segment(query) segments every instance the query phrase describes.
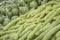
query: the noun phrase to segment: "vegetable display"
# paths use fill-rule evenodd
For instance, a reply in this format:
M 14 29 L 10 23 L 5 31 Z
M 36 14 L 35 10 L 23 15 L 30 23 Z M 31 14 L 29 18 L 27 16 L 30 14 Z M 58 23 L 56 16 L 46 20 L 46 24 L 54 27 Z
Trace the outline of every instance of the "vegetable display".
M 11 20 L 8 18 L 8 16 L 6 16 L 6 17 L 2 16 L 2 20 L 4 18 L 5 22 L 4 22 L 4 25 L 6 25 L 6 26 L 2 26 L 2 25 L 0 25 L 2 27 L 0 28 L 0 40 L 60 40 L 60 2 L 57 2 L 57 1 L 50 1 L 36 8 L 33 7 L 33 8 L 31 8 L 31 10 L 26 13 L 24 15 L 21 15 L 21 16 L 14 16 L 12 17 L 12 21 L 11 22 L 9 22 Z M 13 10 L 15 13 L 18 13 L 16 12 L 17 10 L 15 8 Z M 1 21 L 1 23 L 4 21 Z M 15 9 L 16 11 L 14 11 Z M 8 24 L 6 24 L 7 22 Z M 32 7 L 33 5 L 31 6 Z M 22 1 L 22 0 L 21 0 Z M 29 3 L 29 2 L 28 2 Z M 34 3 L 34 2 L 33 2 Z M 35 5 L 36 6 L 36 5 Z M 21 9 L 22 10 L 22 9 Z M 15 14 L 14 15 L 15 15 Z M 17 14 L 16 14 L 17 15 Z M 15 18 L 15 19 L 14 18 Z M 14 19 L 14 20 L 13 20 Z M 7 20 L 8 20 L 8 21 Z M 9 23 L 8 22 L 9 22 Z
M 0 24 L 0 40 L 60 40 L 60 2 L 57 0 L 47 2 L 47 0 L 46 1 L 44 0 L 41 2 L 41 0 L 38 1 L 39 2 L 39 4 L 38 3 L 36 3 L 37 1 L 35 0 L 31 2 L 31 0 L 29 0 L 27 1 L 27 0 L 24 1 L 23 0 L 19 1 L 17 0 L 17 1 L 16 0 L 8 0 L 11 1 L 11 4 L 13 4 L 16 3 L 16 5 L 13 7 L 12 8 L 9 8 L 9 9 L 7 8 L 7 9 L 1 10 L 2 13 L 4 11 L 4 13 L 1 14 L 1 16 L 2 18 L 0 18 L 0 22 L 1 24 Z M 27 6 L 28 4 L 30 4 L 29 8 L 27 8 Z M 8 5 L 8 4 L 5 4 L 1 6 L 2 7 L 4 8 L 3 6 L 5 5 Z M 25 5 L 25 2 L 28 3 L 27 5 Z M 20 3 L 20 5 L 22 5 L 19 7 L 19 3 Z M 7 12 L 7 14 L 4 14 L 5 12 Z M 19 15 L 19 13 L 23 13 Z M 42 5 L 38 6 L 40 4 Z M 3 19 L 4 19 L 4 22 L 3 22 Z M 26 6 L 25 8 L 24 5 Z M 17 2 L 19 2 L 18 4 Z M 34 4 L 36 4 L 35 6 Z M 22 8 L 21 6 L 23 6 Z M 20 12 L 19 10 L 21 10 Z M 3 16 L 2 14 L 4 14 Z M 5 17 L 4 15 L 6 15 Z M 6 16 L 9 15 L 9 16 Z M 5 26 L 2 26 L 5 25 Z M 13 2 L 14 1 L 14 3 Z M 12 9 L 12 8 L 14 8 Z M 11 10 L 13 10 L 11 11 Z M 28 11 L 28 10 L 30 10 Z M 13 12 L 11 13 L 11 12 Z M 10 18 L 12 18 L 10 19 Z M 8 22 L 10 22 L 8 23 Z M 2 24 L 3 23 L 3 25 Z M 16 2 L 15 2 L 16 1 Z M 40 2 L 41 2 L 41 3 Z M 45 2 L 46 2 L 46 3 Z M 10 3 L 9 3 L 10 4 Z M 24 4 L 23 4 L 24 3 Z M 38 4 L 38 5 L 37 4 Z M 13 6 L 13 5 L 12 5 Z M 16 5 L 17 5 L 17 6 Z M 10 6 L 9 6 L 10 7 Z M 16 7 L 16 8 L 15 7 Z M 7 9 L 8 9 L 8 10 Z M 4 10 L 5 10 L 5 11 Z M 9 11 L 9 12 L 8 12 Z M 24 11 L 24 12 L 23 11 Z M 8 14 L 9 13 L 9 14 Z M 13 13 L 13 14 L 12 13 Z

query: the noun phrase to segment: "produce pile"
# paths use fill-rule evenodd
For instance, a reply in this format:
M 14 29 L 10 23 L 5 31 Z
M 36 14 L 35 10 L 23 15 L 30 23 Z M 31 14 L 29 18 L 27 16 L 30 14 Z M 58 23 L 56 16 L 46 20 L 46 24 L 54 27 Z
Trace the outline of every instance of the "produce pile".
M 60 2 L 54 1 L 50 1 L 46 3 L 41 5 L 42 6 L 38 6 L 37 8 L 32 7 L 34 8 L 30 8 L 32 9 L 23 15 L 21 15 L 16 18 L 10 22 L 9 21 L 9 25 L 8 23 L 7 25 L 3 27 L 1 24 L 0 29 L 0 40 L 60 40 Z M 15 11 L 14 10 L 14 12 L 15 12 Z
M 36 0 L 33 0 L 33 2 L 35 1 L 37 3 L 37 7 L 35 4 L 35 2 L 33 6 L 33 3 L 31 7 L 30 5 L 29 6 L 25 5 L 21 5 L 21 3 L 19 7 L 19 3 L 21 2 L 14 0 L 8 0 L 10 1 L 6 1 L 4 5 L 3 3 L 0 7 L 0 17 L 1 15 L 0 20 L 0 40 L 60 40 L 60 4 L 59 0 L 55 0 L 53 1 L 49 0 L 49 3 L 48 1 L 44 2 L 46 1 L 43 2 L 42 0 L 40 4 L 40 2 Z M 29 4 L 30 4 L 30 2 L 30 1 L 25 3 Z M 20 11 L 20 6 L 22 8 Z M 20 0 L 22 1 L 24 0 Z M 13 3 L 14 2 L 16 3 Z M 12 4 L 14 5 L 11 5 Z
M 39 6 L 48 2 L 49 1 L 51 0 L 16 0 L 18 1 L 14 0 L 9 0 L 4 2 L 2 3 L 4 4 L 0 5 L 0 25 L 5 26 L 6 25 L 12 20 L 18 17 L 19 16 L 23 15 L 24 14 L 30 10 L 30 9 L 34 7 L 35 9 Z

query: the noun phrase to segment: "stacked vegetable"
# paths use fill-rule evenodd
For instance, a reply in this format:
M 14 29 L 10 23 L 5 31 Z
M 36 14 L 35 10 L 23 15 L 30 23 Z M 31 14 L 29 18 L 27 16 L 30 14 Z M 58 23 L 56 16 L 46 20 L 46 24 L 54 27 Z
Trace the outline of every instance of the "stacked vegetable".
M 38 7 L 37 9 L 33 8 L 25 14 L 18 17 L 10 22 L 10 23 L 3 27 L 1 25 L 0 34 L 0 40 L 60 40 L 60 3 L 56 1 L 51 1 Z
M 30 9 L 34 7 L 35 9 L 39 6 L 43 4 L 48 2 L 49 1 L 51 0 L 16 0 L 18 1 L 14 0 L 7 0 L 9 1 L 5 1 L 1 6 L 0 4 L 0 16 L 1 14 L 0 19 L 0 24 L 4 26 L 6 25 L 12 20 L 23 14 L 24 14 L 30 10 Z

